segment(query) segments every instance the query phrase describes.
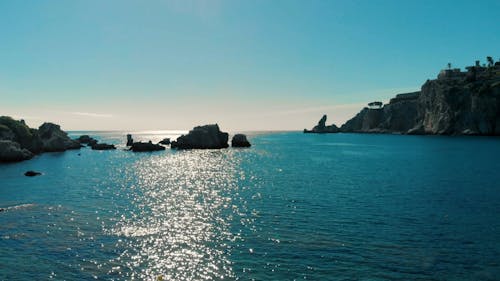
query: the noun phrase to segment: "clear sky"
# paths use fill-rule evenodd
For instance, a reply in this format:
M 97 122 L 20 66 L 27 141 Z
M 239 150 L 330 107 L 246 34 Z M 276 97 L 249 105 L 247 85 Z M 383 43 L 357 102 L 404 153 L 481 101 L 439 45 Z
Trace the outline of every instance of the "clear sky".
M 0 114 L 25 119 L 29 125 L 37 126 L 44 121 L 58 122 L 66 130 L 89 129 L 188 129 L 196 125 L 218 122 L 223 129 L 232 131 L 245 130 L 300 129 L 312 127 L 325 112 L 338 126 L 357 112 L 367 103 L 374 100 L 386 101 L 396 93 L 417 90 L 426 79 L 433 78 L 449 62 L 458 67 L 474 64 L 474 60 L 492 56 L 498 61 L 500 46 L 500 1 L 424 1 L 331 0 L 319 1 L 259 1 L 198 1 L 58 0 L 34 0 L 30 1 L 4 0 L 0 2 Z

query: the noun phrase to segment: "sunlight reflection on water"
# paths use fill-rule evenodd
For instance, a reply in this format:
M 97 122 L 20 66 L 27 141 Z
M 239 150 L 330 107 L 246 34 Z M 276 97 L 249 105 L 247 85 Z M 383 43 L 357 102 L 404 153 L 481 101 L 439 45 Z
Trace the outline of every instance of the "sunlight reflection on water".
M 231 249 L 224 243 L 237 238 L 228 229 L 231 216 L 223 216 L 222 211 L 232 208 L 228 191 L 237 188 L 235 173 L 236 158 L 228 151 L 184 151 L 174 153 L 168 157 L 159 157 L 136 162 L 133 173 L 128 174 L 139 181 L 132 199 L 140 213 L 123 215 L 111 232 L 124 238 L 121 242 L 126 250 L 117 259 L 123 261 L 128 268 L 126 278 L 145 280 L 154 280 L 158 278 L 165 280 L 210 280 L 234 277 L 228 257 Z

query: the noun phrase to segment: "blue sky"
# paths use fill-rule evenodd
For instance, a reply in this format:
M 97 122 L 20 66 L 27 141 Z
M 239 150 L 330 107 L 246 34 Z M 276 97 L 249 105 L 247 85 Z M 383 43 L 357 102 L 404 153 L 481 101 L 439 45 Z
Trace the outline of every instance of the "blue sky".
M 368 102 L 375 100 L 387 100 L 397 93 L 419 89 L 425 79 L 432 78 L 449 62 L 461 68 L 489 55 L 499 60 L 500 1 L 216 1 L 76 1 L 6 1 L 0 1 L 0 114 L 25 118 L 29 124 L 35 126 L 44 121 L 58 122 L 65 129 L 188 129 L 198 124 L 218 122 L 224 130 L 300 129 L 314 125 L 324 112 L 329 115 L 329 122 L 342 123 Z

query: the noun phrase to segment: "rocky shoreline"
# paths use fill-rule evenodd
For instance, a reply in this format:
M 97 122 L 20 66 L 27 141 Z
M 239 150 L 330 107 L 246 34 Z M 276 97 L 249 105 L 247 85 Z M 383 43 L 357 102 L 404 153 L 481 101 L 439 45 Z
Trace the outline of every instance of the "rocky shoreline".
M 437 78 L 433 80 L 427 80 L 422 86 L 420 91 L 396 95 L 389 103 L 384 105 L 380 102 L 371 103 L 339 128 L 334 125 L 326 126 L 326 115 L 322 117 L 318 124 L 311 130 L 304 129 L 304 133 L 336 133 L 340 132 L 353 133 L 384 133 L 418 135 L 475 135 L 500 136 L 500 61 L 495 63 L 490 61 L 489 65 L 481 66 L 477 60 L 475 66 L 466 67 L 467 71 L 463 72 L 458 69 L 448 69 L 441 71 Z
M 94 150 L 115 150 L 116 146 L 112 144 L 101 143 L 97 140 L 88 135 L 83 135 L 75 139 L 71 139 L 65 131 L 61 130 L 60 126 L 52 123 L 44 123 L 37 129 L 29 128 L 23 120 L 16 120 L 7 116 L 0 116 L 0 162 L 17 162 L 32 159 L 35 155 L 47 152 L 61 152 L 72 149 L 80 149 L 86 146 Z M 187 135 L 183 135 L 171 142 L 168 138 L 163 139 L 157 144 L 150 142 L 134 142 L 130 134 L 127 135 L 126 145 L 129 151 L 136 152 L 148 152 L 165 150 L 169 144 L 171 149 L 220 149 L 229 147 L 228 142 L 229 134 L 221 131 L 217 124 L 212 125 L 198 126 L 192 129 Z M 232 140 L 232 147 L 249 147 L 251 146 L 244 134 L 235 134 Z

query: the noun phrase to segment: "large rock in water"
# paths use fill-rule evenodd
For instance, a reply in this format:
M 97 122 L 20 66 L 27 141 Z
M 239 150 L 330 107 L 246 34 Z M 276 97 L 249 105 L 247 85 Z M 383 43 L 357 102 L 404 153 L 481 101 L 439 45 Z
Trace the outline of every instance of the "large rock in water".
M 311 130 L 304 129 L 304 133 L 335 133 L 339 132 L 339 128 L 334 124 L 333 124 L 329 126 L 326 125 L 327 115 L 323 115 L 316 126 Z
M 0 140 L 0 162 L 14 162 L 26 160 L 30 159 L 34 156 L 33 153 L 26 149 L 21 148 L 20 144 L 19 143 L 8 140 Z
M 0 116 L 0 140 L 9 140 L 15 142 L 19 144 L 21 148 L 26 149 L 36 154 L 42 152 L 42 142 L 36 129 L 32 129 L 27 126 L 23 120 L 18 121 L 11 118 L 7 116 Z
M 250 147 L 251 145 L 249 141 L 247 139 L 246 135 L 242 134 L 237 134 L 235 135 L 234 135 L 231 141 L 231 146 L 234 147 Z
M 158 144 L 154 144 L 150 141 L 146 143 L 144 142 L 134 142 L 131 146 L 130 150 L 134 152 L 145 152 L 156 151 L 165 150 L 165 146 L 164 148 L 163 146 Z
M 184 149 L 219 149 L 228 147 L 228 133 L 220 131 L 218 124 L 212 124 L 210 125 L 198 126 L 194 128 L 186 135 L 181 136 L 171 143 L 171 148 Z
M 78 141 L 70 139 L 67 134 L 67 133 L 61 130 L 59 125 L 51 123 L 44 123 L 39 127 L 38 132 L 40 137 L 43 144 L 42 149 L 46 152 L 57 152 L 64 151 L 70 149 L 78 149 L 82 147 Z

